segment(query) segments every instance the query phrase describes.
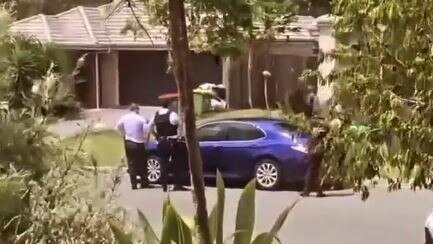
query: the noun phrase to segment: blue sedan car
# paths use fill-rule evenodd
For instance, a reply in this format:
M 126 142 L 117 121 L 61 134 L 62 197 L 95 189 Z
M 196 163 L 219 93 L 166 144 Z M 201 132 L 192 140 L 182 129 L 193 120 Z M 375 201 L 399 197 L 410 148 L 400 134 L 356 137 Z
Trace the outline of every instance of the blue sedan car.
M 217 170 L 222 174 L 226 182 L 245 182 L 255 178 L 259 188 L 266 190 L 275 190 L 283 183 L 303 182 L 308 167 L 307 154 L 307 143 L 310 136 L 299 134 L 293 126 L 282 120 L 261 118 L 250 118 L 248 119 L 235 119 L 214 121 L 200 125 L 197 129 L 197 133 L 203 162 L 204 179 L 215 179 Z M 148 147 L 150 154 L 147 164 L 149 172 L 148 178 L 151 183 L 158 183 L 161 175 L 160 168 L 160 162 L 156 152 L 156 142 L 152 141 Z M 188 171 L 186 166 L 184 176 L 188 178 Z

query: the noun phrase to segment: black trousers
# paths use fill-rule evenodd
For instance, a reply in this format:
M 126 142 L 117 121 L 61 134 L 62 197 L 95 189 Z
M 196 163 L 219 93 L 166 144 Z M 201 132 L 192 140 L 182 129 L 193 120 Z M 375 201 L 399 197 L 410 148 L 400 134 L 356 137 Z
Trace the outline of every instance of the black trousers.
M 173 174 L 173 181 L 176 186 L 182 186 L 182 177 L 187 170 L 188 160 L 187 151 L 185 142 L 175 139 L 160 138 L 158 141 L 157 151 L 158 155 L 161 161 L 161 184 L 164 190 L 166 190 L 169 183 L 169 177 L 170 173 Z
M 308 195 L 313 191 L 317 192 L 319 195 L 322 194 L 322 190 L 320 182 L 320 176 L 321 162 L 323 157 L 323 153 L 313 153 L 309 155 L 309 164 L 305 181 L 304 190 L 303 194 Z
M 127 159 L 128 165 L 128 172 L 130 176 L 132 188 L 136 188 L 138 181 L 137 176 L 140 176 L 140 181 L 141 185 L 148 185 L 148 180 L 147 157 L 144 143 L 136 143 L 125 139 L 125 151 Z
M 433 239 L 431 235 L 429 230 L 426 228 L 424 228 L 425 232 L 425 244 L 433 244 Z

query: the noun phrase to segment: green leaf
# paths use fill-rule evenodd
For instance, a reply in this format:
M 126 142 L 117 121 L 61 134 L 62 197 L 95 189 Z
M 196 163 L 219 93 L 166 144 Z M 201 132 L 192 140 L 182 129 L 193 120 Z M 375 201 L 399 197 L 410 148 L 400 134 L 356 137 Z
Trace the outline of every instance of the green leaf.
M 131 236 L 123 232 L 118 226 L 118 224 L 111 220 L 109 221 L 109 225 L 112 231 L 116 241 L 119 244 L 133 244 L 133 242 Z
M 162 218 L 162 222 L 164 222 L 165 216 L 167 209 L 167 208 L 171 203 L 170 204 L 170 199 L 168 196 L 167 198 L 163 203 Z
M 272 244 L 273 241 L 277 236 L 289 214 L 301 199 L 297 199 L 294 203 L 283 211 L 278 218 L 274 224 L 270 232 L 263 233 L 257 236 L 252 243 L 253 244 Z
M 225 244 L 230 242 L 229 241 L 233 239 L 240 234 L 246 232 L 244 231 L 235 231 L 237 232 L 233 233 L 227 237 L 225 239 L 223 243 Z
M 209 225 L 210 235 L 212 243 L 214 243 L 216 238 L 217 230 L 217 223 L 218 219 L 217 216 L 218 204 L 217 202 L 212 209 L 212 210 L 209 216 L 209 221 L 208 219 Z
M 166 207 L 161 240 L 161 244 L 170 244 L 174 243 L 179 244 L 192 244 L 192 234 L 191 230 L 188 226 L 182 219 L 173 207 L 169 203 Z
M 143 229 L 145 237 L 146 243 L 147 244 L 158 244 L 160 243 L 159 239 L 156 234 L 145 215 L 139 210 L 136 211 L 138 211 L 139 221 Z
M 217 214 L 218 218 L 217 221 L 216 244 L 222 244 L 223 242 L 223 229 L 225 202 L 225 187 L 223 178 L 220 172 L 218 170 L 217 175 L 217 193 L 218 191 L 217 199 L 217 203 L 218 209 Z
M 299 202 L 301 199 L 302 198 L 298 199 L 290 206 L 283 211 L 278 218 L 274 224 L 274 225 L 271 230 L 270 233 L 276 236 L 281 229 L 289 214 Z
M 225 190 L 224 181 L 222 176 L 220 172 L 218 170 L 217 175 L 217 202 L 215 206 L 213 208 L 209 218 L 209 223 L 211 235 L 211 239 L 213 243 L 216 239 L 216 244 L 223 244 L 223 226 L 224 218 L 225 196 Z
M 274 237 L 271 233 L 265 232 L 267 233 L 263 233 L 257 236 L 252 243 L 253 244 L 271 244 Z
M 255 197 L 256 183 L 253 179 L 246 187 L 243 192 L 239 201 L 237 212 L 236 223 L 236 232 L 241 232 L 235 236 L 234 240 L 234 244 L 249 244 L 251 241 L 254 228 L 255 216 Z

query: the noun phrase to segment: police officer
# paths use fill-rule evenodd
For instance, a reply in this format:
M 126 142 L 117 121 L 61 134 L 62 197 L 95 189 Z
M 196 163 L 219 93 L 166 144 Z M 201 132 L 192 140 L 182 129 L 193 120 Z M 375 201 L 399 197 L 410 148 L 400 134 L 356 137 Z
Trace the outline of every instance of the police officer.
M 124 140 L 125 152 L 127 158 L 128 164 L 128 172 L 130 176 L 131 183 L 132 189 L 137 189 L 137 184 L 140 183 L 142 188 L 148 187 L 148 179 L 147 166 L 146 162 L 147 160 L 145 148 L 145 141 L 148 136 L 149 130 L 149 126 L 147 120 L 139 115 L 139 106 L 135 104 L 131 104 L 129 110 L 130 112 L 125 115 L 121 118 L 117 124 L 116 129 L 124 136 Z M 137 176 L 141 177 L 139 182 Z
M 308 92 L 305 98 L 306 109 L 305 114 L 307 118 L 311 118 L 316 116 L 320 114 L 320 103 L 319 98 L 318 98 L 316 89 L 313 86 L 309 85 L 307 89 L 307 93 Z
M 174 162 L 173 158 L 178 158 L 174 155 L 175 151 L 175 146 L 179 139 L 178 134 L 179 117 L 177 113 L 169 109 L 169 101 L 165 99 L 162 103 L 162 107 L 157 111 L 154 117 L 151 122 L 151 130 L 154 134 L 158 142 L 157 150 L 158 156 L 161 161 L 161 182 L 164 193 L 168 190 L 168 176 L 171 168 L 177 169 L 171 164 L 179 164 L 179 162 Z M 179 180 L 176 180 L 176 184 L 174 190 L 182 190 L 184 189 L 180 184 Z M 175 176 L 179 176 L 179 172 L 173 172 Z
M 324 197 L 325 195 L 322 190 L 320 179 L 320 175 L 321 165 L 323 158 L 324 154 L 323 141 L 328 131 L 324 126 L 320 126 L 313 131 L 313 136 L 309 142 L 308 151 L 308 155 L 309 165 L 305 181 L 304 190 L 301 195 L 305 197 L 309 196 L 311 191 L 317 192 L 317 197 Z

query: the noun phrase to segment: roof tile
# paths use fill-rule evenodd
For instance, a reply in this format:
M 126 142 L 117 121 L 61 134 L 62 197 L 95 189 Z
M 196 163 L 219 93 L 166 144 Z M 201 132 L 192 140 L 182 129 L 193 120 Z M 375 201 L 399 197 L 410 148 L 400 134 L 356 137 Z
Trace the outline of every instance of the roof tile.
M 57 45 L 72 48 L 91 48 L 138 49 L 167 48 L 167 30 L 164 26 L 158 25 L 150 25 L 149 18 L 146 8 L 142 2 L 136 1 L 133 7 L 135 14 L 139 18 L 140 22 L 146 29 L 151 38 L 145 32 L 141 31 L 139 35 L 135 35 L 132 31 L 123 32 L 128 22 L 136 23 L 134 15 L 131 9 L 124 3 L 120 4 L 113 13 L 106 13 L 111 10 L 113 5 L 108 4 L 97 7 L 84 7 L 80 6 L 56 15 L 38 15 L 15 22 L 10 26 L 10 30 L 15 33 L 20 33 L 33 36 L 44 42 L 50 42 Z M 318 29 L 314 18 L 310 16 L 298 16 L 297 21 L 291 23 L 288 29 L 283 33 L 277 34 L 277 40 L 313 40 L 316 35 L 317 37 Z

